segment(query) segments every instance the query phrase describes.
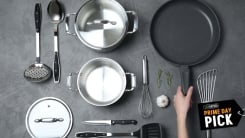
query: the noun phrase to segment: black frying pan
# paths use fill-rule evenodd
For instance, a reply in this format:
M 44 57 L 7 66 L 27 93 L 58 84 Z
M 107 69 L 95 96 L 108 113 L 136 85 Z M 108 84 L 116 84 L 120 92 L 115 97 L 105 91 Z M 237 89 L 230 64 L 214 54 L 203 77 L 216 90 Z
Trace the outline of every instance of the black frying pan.
M 159 8 L 155 14 L 152 21 L 150 30 L 152 42 L 155 48 L 162 57 L 171 62 L 175 64 L 180 66 L 181 78 L 181 82 L 182 88 L 184 93 L 186 93 L 189 86 L 189 82 L 190 74 L 189 67 L 200 63 L 208 59 L 215 51 L 219 43 L 220 39 L 220 24 L 218 19 L 214 11 L 209 7 L 205 4 L 199 1 L 195 0 L 173 0 L 168 2 Z

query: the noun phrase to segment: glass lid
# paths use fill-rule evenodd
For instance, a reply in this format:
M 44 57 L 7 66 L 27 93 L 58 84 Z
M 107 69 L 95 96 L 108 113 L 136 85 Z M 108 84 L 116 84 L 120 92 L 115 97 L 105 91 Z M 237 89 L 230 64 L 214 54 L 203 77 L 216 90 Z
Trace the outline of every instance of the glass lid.
M 53 97 L 45 97 L 34 102 L 28 110 L 26 117 L 26 127 L 28 132 L 32 137 L 37 138 L 51 138 L 57 137 L 62 138 L 66 137 L 69 133 L 72 127 L 73 120 L 71 111 L 67 105 L 61 100 Z

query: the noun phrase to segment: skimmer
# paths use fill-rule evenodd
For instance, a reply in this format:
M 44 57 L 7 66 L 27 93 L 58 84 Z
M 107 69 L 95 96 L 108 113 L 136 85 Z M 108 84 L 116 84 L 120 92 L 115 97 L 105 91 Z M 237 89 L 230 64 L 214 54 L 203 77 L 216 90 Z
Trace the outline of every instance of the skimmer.
M 51 69 L 46 65 L 41 63 L 40 62 L 40 38 L 41 20 L 41 3 L 37 3 L 35 6 L 35 10 L 34 14 L 35 18 L 36 32 L 36 62 L 28 67 L 24 72 L 24 76 L 28 81 L 35 82 L 42 82 L 50 78 L 50 77 L 52 73 Z

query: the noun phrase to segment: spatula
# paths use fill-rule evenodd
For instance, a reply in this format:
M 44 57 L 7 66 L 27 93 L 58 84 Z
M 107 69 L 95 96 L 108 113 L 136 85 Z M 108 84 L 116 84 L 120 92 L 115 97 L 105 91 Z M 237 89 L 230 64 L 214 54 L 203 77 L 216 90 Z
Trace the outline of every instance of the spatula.
M 79 138 L 80 137 L 122 137 L 129 136 L 141 138 L 163 138 L 163 134 L 161 125 L 158 123 L 152 123 L 144 125 L 138 130 L 130 133 L 116 133 L 100 132 L 79 132 L 74 135 Z

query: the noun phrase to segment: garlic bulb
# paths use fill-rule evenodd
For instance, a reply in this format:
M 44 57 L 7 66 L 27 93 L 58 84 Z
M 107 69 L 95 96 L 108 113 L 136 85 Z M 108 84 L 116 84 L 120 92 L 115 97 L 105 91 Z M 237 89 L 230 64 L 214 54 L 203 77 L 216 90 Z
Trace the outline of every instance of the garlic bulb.
M 165 95 L 160 95 L 162 96 L 158 96 L 156 100 L 157 106 L 163 108 L 167 107 L 169 104 L 169 98 Z

